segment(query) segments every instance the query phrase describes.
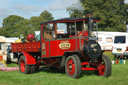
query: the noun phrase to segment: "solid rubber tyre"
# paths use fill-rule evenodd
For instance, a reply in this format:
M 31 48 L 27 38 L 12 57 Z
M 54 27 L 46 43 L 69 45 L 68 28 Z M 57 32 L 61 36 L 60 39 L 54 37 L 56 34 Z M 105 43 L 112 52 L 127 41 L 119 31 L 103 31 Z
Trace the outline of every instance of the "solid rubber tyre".
M 30 66 L 26 64 L 26 61 L 25 56 L 22 55 L 19 60 L 19 70 L 20 72 L 25 74 L 29 74 L 31 70 L 31 67 Z
M 75 78 L 79 78 L 81 75 L 81 63 L 80 58 L 76 55 L 71 55 L 73 56 L 68 56 L 66 60 L 65 67 L 65 71 L 68 76 Z
M 104 68 L 103 73 L 100 74 L 97 70 L 97 74 L 101 76 L 107 77 L 111 75 L 112 67 L 110 60 L 108 57 L 109 56 L 103 55 L 102 56 L 102 62 L 104 62 Z

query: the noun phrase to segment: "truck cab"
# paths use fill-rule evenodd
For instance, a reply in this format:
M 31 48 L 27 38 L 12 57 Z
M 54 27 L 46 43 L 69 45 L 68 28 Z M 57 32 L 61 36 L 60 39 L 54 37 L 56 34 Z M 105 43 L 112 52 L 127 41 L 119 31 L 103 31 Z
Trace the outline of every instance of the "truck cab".
M 41 47 L 42 51 L 42 58 L 57 57 L 62 56 L 67 52 L 77 52 L 83 47 L 80 44 L 85 42 L 83 41 L 89 39 L 87 38 L 88 37 L 84 38 L 82 37 L 87 36 L 88 36 L 87 27 L 87 25 L 83 26 L 83 20 L 86 21 L 86 19 L 76 19 L 79 21 L 75 21 L 75 19 L 65 18 L 67 19 L 63 19 L 57 20 L 52 23 L 50 22 L 49 24 L 48 22 L 44 24 L 44 23 L 41 24 L 42 28 L 41 29 L 41 37 L 42 49 Z M 59 34 L 59 30 L 64 30 L 64 32 L 60 32 Z

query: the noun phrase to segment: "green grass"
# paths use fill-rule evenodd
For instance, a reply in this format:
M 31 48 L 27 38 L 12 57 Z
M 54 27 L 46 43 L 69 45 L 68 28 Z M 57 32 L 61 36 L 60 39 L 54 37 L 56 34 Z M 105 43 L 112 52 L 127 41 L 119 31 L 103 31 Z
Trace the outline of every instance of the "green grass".
M 107 55 L 112 62 L 114 56 L 113 56 L 111 51 L 107 52 L 104 52 L 104 55 Z
M 116 64 L 112 65 L 112 74 L 111 76 L 107 78 L 98 76 L 93 73 L 95 72 L 89 72 L 91 71 L 85 72 L 82 73 L 82 77 L 78 78 L 79 79 L 74 79 L 70 77 L 69 77 L 64 73 L 55 73 L 49 70 L 40 70 L 39 72 L 32 74 L 23 74 L 18 71 L 6 72 L 4 72 L 0 71 L 0 85 L 128 85 L 128 61 L 126 61 L 126 64 Z M 104 54 L 110 55 L 110 59 L 113 59 L 111 58 L 112 56 L 110 52 L 108 53 L 108 52 Z
M 7 64 L 8 67 L 15 67 L 19 66 L 15 63 L 11 63 L 13 64 Z

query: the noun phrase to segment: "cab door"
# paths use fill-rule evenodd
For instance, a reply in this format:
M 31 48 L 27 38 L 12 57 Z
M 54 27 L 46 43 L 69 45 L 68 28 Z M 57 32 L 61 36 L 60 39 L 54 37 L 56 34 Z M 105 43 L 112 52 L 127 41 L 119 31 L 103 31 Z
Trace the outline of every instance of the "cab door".
M 42 58 L 50 57 L 50 55 L 51 57 L 50 52 L 51 54 L 50 49 L 51 48 L 50 43 L 53 39 L 54 41 L 55 36 L 53 35 L 55 34 L 54 31 L 55 33 L 54 29 L 53 24 L 44 24 L 46 25 L 42 25 L 41 28 L 41 52 Z
M 44 37 L 44 30 L 45 24 L 42 24 L 41 27 L 41 34 L 40 32 L 41 40 L 40 44 L 41 52 L 41 58 L 47 57 L 46 56 L 46 43 Z

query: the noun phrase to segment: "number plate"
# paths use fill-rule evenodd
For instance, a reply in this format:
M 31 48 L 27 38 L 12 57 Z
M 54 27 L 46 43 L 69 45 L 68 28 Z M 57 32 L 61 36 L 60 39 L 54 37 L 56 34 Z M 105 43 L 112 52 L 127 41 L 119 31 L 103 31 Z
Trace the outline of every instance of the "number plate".
M 121 49 L 119 50 L 118 48 L 117 52 L 121 52 L 122 50 Z

